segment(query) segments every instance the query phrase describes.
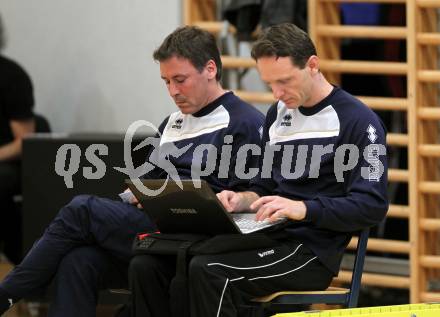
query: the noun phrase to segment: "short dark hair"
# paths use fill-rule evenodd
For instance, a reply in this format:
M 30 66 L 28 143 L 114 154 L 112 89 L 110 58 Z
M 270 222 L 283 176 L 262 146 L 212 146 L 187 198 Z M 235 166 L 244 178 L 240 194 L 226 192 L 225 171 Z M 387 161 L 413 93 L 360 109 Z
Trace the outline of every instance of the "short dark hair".
M 201 72 L 209 60 L 213 60 L 217 67 L 216 81 L 220 81 L 222 74 L 222 64 L 218 47 L 214 36 L 208 32 L 197 27 L 191 26 L 183 26 L 185 27 L 180 27 L 166 37 L 162 44 L 154 51 L 153 56 L 154 60 L 161 62 L 173 57 L 181 57 L 189 60 L 197 70 Z
M 263 31 L 253 46 L 251 56 L 256 60 L 261 57 L 291 57 L 292 63 L 300 68 L 304 68 L 311 55 L 316 55 L 316 50 L 314 45 L 308 34 L 293 24 L 289 23 L 284 23 L 272 26 Z

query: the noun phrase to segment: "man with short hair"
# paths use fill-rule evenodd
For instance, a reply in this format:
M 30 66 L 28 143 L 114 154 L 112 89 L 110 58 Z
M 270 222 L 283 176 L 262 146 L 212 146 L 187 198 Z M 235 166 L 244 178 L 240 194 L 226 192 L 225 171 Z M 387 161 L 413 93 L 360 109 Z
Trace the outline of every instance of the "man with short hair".
M 284 217 L 287 221 L 286 227 L 276 233 L 274 247 L 211 255 L 197 255 L 191 259 L 188 270 L 191 317 L 217 316 L 228 317 L 243 316 L 241 309 L 242 304 L 254 297 L 267 295 L 282 290 L 321 290 L 327 288 L 333 278 L 338 272 L 343 253 L 354 232 L 379 223 L 385 215 L 388 208 L 387 191 L 387 165 L 384 128 L 378 117 L 360 101 L 343 90 L 330 84 L 319 70 L 319 61 L 313 43 L 307 34 L 292 24 L 280 24 L 265 30 L 253 46 L 252 54 L 261 77 L 271 88 L 277 101 L 267 113 L 262 142 L 264 150 L 260 163 L 260 172 L 247 191 L 241 192 L 226 190 L 219 193 L 218 197 L 228 212 L 238 212 L 251 209 L 256 212 L 256 219 L 274 221 Z M 161 305 L 162 311 L 154 304 L 161 297 L 163 306 L 166 301 L 166 286 L 173 269 L 172 262 L 162 260 L 151 263 L 146 273 L 150 279 L 144 280 L 145 286 L 153 286 L 146 297 L 147 309 L 144 316 L 169 316 L 169 310 Z M 134 257 L 129 272 L 140 272 L 144 263 Z M 161 263 L 167 263 L 168 267 L 162 267 Z M 132 277 L 129 282 L 137 281 Z
M 176 149 L 187 149 L 178 153 L 171 152 L 164 157 L 154 157 L 166 162 L 176 170 L 180 178 L 199 177 L 206 180 L 216 192 L 226 189 L 243 190 L 248 187 L 249 180 L 240 179 L 235 174 L 237 151 L 242 144 L 259 144 L 264 117 L 259 111 L 223 89 L 220 83 L 222 65 L 214 36 L 195 27 L 184 27 L 176 30 L 167 37 L 162 45 L 168 48 L 159 55 L 155 54 L 154 58 L 159 61 L 161 76 L 179 110 L 166 118 L 160 126 L 159 153 L 161 148 L 171 145 Z M 21 263 L 0 284 L 0 314 L 7 310 L 10 304 L 55 280 L 55 296 L 49 311 L 49 316 L 95 316 L 98 288 L 125 287 L 127 280 L 127 266 L 131 256 L 131 245 L 136 233 L 155 229 L 145 214 L 136 207 L 137 201 L 133 199 L 133 205 L 98 197 L 84 195 L 76 197 L 67 205 L 60 210 L 57 216 Z M 216 160 L 220 162 L 221 148 L 226 142 L 231 148 L 231 158 L 227 169 L 221 170 L 217 163 L 210 175 L 194 175 L 193 162 L 199 164 L 197 170 L 204 171 L 207 163 L 205 154 L 196 157 L 195 147 L 200 144 L 210 144 L 218 149 Z M 145 178 L 162 179 L 171 176 L 170 171 L 158 168 L 156 163 L 156 168 L 146 174 Z M 248 155 L 246 167 L 258 166 L 258 157 Z
M 272 170 L 268 173 L 263 163 L 260 175 L 252 181 L 250 189 L 245 192 L 223 191 L 217 195 L 227 210 L 233 212 L 250 209 L 255 211 L 257 220 L 286 218 L 290 223 L 284 230 L 287 235 L 269 256 L 261 257 L 254 252 L 243 253 L 234 257 L 200 257 L 190 268 L 190 275 L 198 277 L 190 289 L 192 297 L 191 304 L 193 316 L 235 316 L 236 307 L 244 300 L 282 290 L 314 290 L 325 289 L 338 272 L 343 253 L 354 232 L 379 223 L 384 217 L 388 208 L 387 187 L 386 133 L 382 122 L 373 111 L 357 99 L 340 88 L 330 84 L 319 70 L 319 59 L 312 41 L 306 33 L 292 24 L 281 24 L 267 29 L 253 46 L 252 56 L 256 61 L 260 77 L 271 87 L 274 97 L 278 100 L 267 113 L 262 143 L 267 145 L 264 155 L 274 152 Z M 203 294 L 210 303 L 194 299 Z M 220 265 L 205 265 L 215 262 Z

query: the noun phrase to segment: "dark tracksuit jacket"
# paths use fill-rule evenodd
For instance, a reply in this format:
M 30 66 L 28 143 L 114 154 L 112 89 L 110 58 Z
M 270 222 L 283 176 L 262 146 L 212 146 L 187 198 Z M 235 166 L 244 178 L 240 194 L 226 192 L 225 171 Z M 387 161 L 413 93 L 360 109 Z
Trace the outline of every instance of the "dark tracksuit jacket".
M 131 245 L 136 233 L 154 230 L 154 226 L 145 214 L 134 206 L 121 202 L 93 196 L 84 195 L 75 197 L 72 201 L 60 210 L 57 216 L 19 265 L 0 283 L 0 304 L 10 299 L 14 302 L 51 282 L 55 276 L 55 290 L 49 316 L 95 316 L 98 289 L 110 287 L 121 288 L 127 281 L 127 268 L 131 255 Z M 175 157 L 172 152 L 162 159 L 174 166 L 181 178 L 191 178 L 191 166 L 193 159 L 200 164 L 203 171 L 206 163 L 206 157 L 201 156 L 193 158 L 193 153 L 199 144 L 212 144 L 218 151 L 217 163 L 210 175 L 202 177 L 217 191 L 224 189 L 240 190 L 248 187 L 249 180 L 242 180 L 234 176 L 235 155 L 242 144 L 258 144 L 261 140 L 261 135 L 264 116 L 256 109 L 238 98 L 229 91 L 193 115 L 185 115 L 179 112 L 174 113 L 163 122 L 159 128 L 161 148 L 172 142 L 177 149 L 192 144 L 184 153 Z M 231 164 L 224 174 L 219 176 L 219 165 L 221 149 L 225 142 L 225 136 L 231 146 Z M 155 168 L 145 177 L 156 178 L 166 178 L 166 170 Z M 249 155 L 248 167 L 258 166 L 258 157 Z
M 189 266 L 191 303 L 191 316 L 242 316 L 239 307 L 244 301 L 256 296 L 266 295 L 281 290 L 309 290 L 326 289 L 333 276 L 337 275 L 343 253 L 354 231 L 377 224 L 383 219 L 388 208 L 387 191 L 387 162 L 385 145 L 386 135 L 382 122 L 373 112 L 358 100 L 340 88 L 335 87 L 329 95 L 313 107 L 289 109 L 281 102 L 277 102 L 268 110 L 263 135 L 263 143 L 267 148 L 261 162 L 259 176 L 252 181 L 251 190 L 262 196 L 277 195 L 304 202 L 308 210 L 304 221 L 291 223 L 285 230 L 287 237 L 279 241 L 278 247 L 210 256 L 195 256 Z

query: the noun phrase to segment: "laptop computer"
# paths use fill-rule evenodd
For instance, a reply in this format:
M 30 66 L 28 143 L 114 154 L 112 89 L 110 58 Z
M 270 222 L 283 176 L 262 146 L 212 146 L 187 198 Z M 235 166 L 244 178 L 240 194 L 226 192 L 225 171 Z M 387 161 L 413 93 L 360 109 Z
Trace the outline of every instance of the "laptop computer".
M 149 196 L 139 191 L 131 181 L 127 180 L 126 182 L 131 191 L 142 205 L 145 211 L 158 228 L 163 233 L 191 233 L 217 235 L 217 234 L 240 233 L 245 234 L 259 231 L 263 231 L 274 229 L 282 223 L 287 223 L 287 219 L 281 219 L 275 222 L 263 221 L 259 222 L 255 221 L 255 213 L 248 212 L 240 213 L 231 213 L 227 212 L 207 182 L 203 180 L 196 180 L 199 186 L 194 186 L 193 180 L 181 180 L 184 189 L 181 189 L 176 182 L 169 180 L 161 193 L 156 196 Z M 157 190 L 163 186 L 166 180 L 162 179 L 154 180 L 144 179 L 140 181 L 150 190 Z

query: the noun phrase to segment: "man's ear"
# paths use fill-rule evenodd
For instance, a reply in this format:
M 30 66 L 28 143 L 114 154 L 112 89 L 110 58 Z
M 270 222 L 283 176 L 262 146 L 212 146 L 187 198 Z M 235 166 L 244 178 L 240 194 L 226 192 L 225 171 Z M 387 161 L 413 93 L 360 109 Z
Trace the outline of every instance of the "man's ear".
M 313 75 L 319 73 L 319 58 L 315 55 L 311 55 L 308 60 L 306 65 L 309 67 Z
M 217 71 L 217 67 L 214 61 L 214 60 L 210 59 L 206 64 L 205 69 L 208 75 L 208 79 L 215 79 L 216 77 Z

